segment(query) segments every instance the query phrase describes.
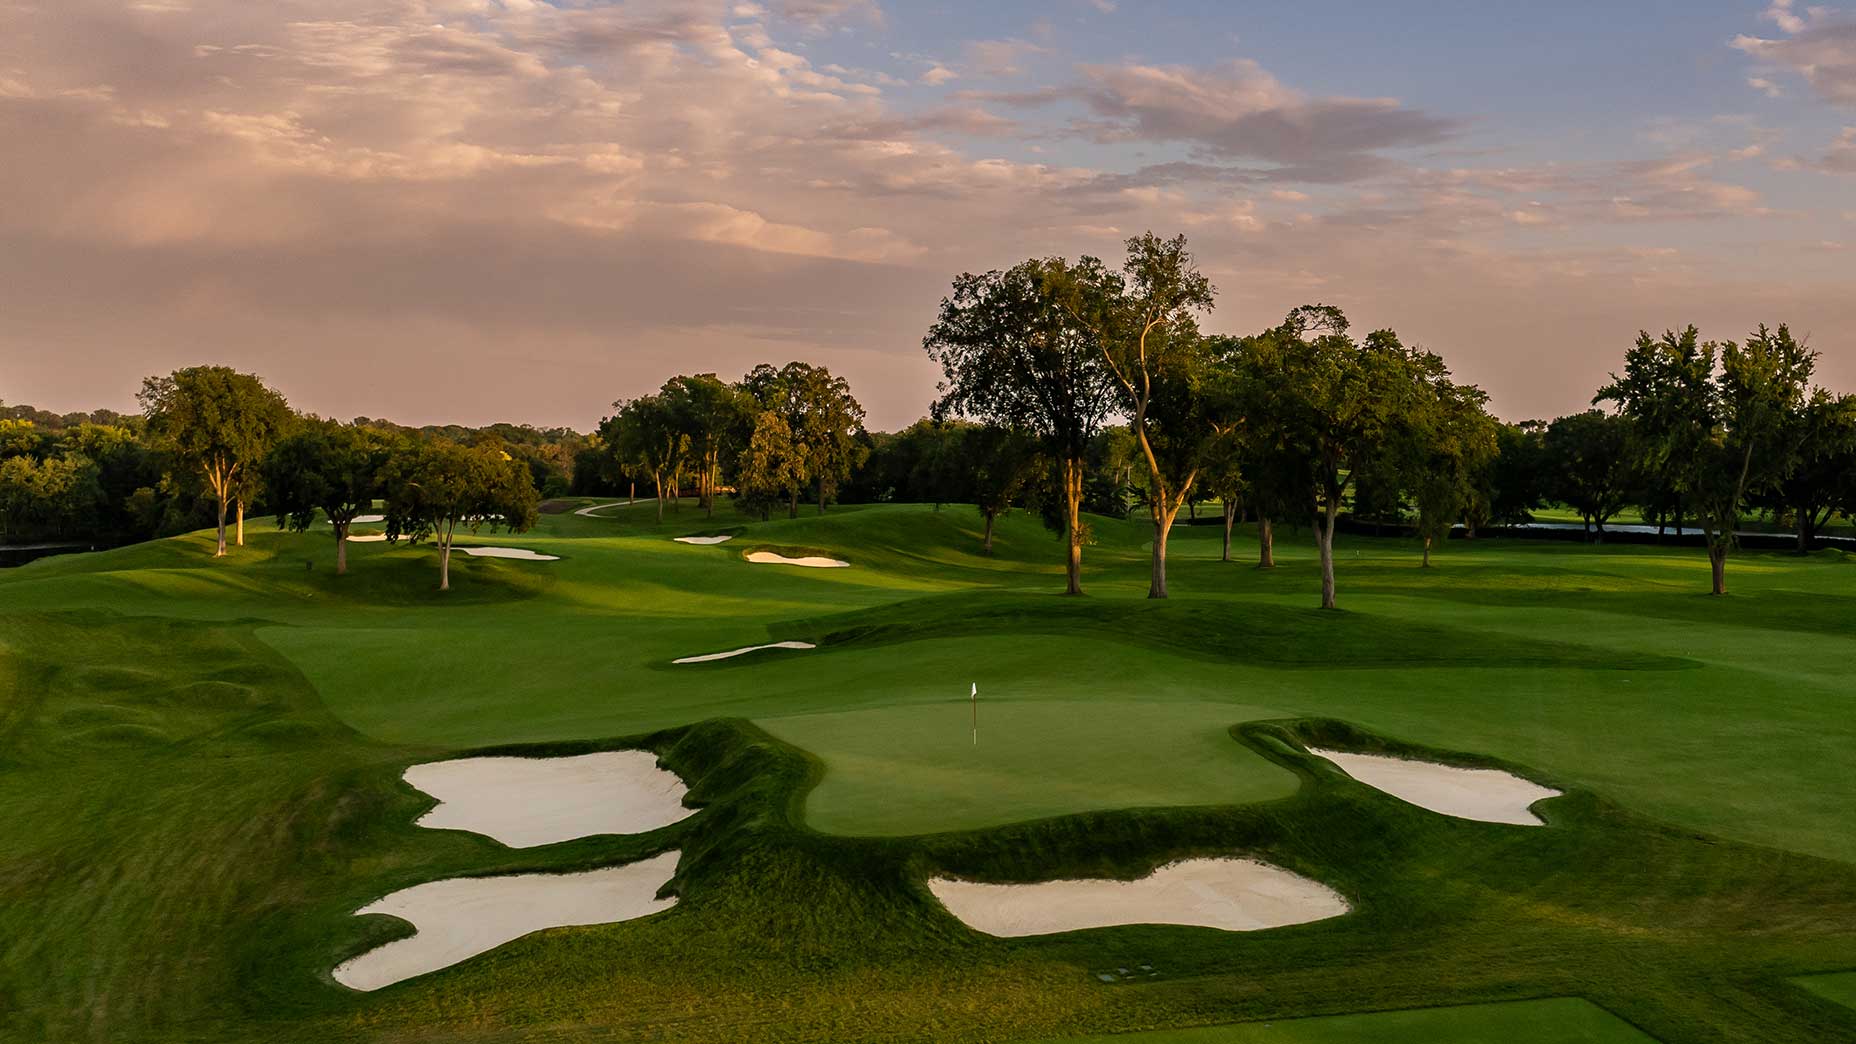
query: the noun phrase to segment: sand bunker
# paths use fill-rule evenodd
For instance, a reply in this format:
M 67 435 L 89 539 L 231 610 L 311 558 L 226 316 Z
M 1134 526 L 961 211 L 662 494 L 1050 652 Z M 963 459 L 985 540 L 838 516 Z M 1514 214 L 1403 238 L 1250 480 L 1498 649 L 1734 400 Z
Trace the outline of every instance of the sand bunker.
M 758 551 L 745 555 L 748 562 L 758 564 L 777 564 L 816 568 L 840 568 L 849 567 L 849 562 L 816 556 L 793 558 L 772 552 Z
M 1252 859 L 1187 859 L 1165 866 L 1132 883 L 1108 879 L 1065 880 L 1028 884 L 993 884 L 938 878 L 928 881 L 930 890 L 955 916 L 974 929 L 997 937 L 1021 937 L 1124 924 L 1166 924 L 1202 926 L 1231 931 L 1248 931 L 1321 920 L 1347 913 L 1350 907 L 1340 895 L 1320 883 Z
M 452 549 L 477 557 L 483 557 L 537 561 L 558 561 L 559 556 L 541 554 L 527 549 L 504 547 L 465 546 L 459 545 Z
M 659 767 L 655 755 L 647 751 L 627 750 L 554 758 L 478 757 L 428 763 L 410 767 L 403 776 L 409 784 L 441 802 L 418 821 L 418 825 L 438 829 L 457 829 L 483 834 L 513 848 L 533 847 L 592 835 L 638 833 L 669 825 L 695 813 L 681 803 L 687 789 L 677 775 Z
M 724 652 L 685 657 L 673 660 L 674 664 L 689 664 L 716 661 L 735 657 L 762 650 L 776 649 L 808 650 L 817 648 L 813 643 L 793 641 L 783 641 L 774 643 L 744 647 Z
M 720 536 L 691 536 L 672 538 L 677 542 L 696 545 L 714 545 L 723 543 L 732 539 L 732 535 L 722 535 Z
M 1341 752 L 1309 747 L 1308 752 L 1330 761 L 1358 781 L 1407 802 L 1449 816 L 1487 822 L 1532 826 L 1543 826 L 1543 821 L 1529 809 L 1534 802 L 1562 793 L 1500 770 L 1464 768 L 1386 756 Z
M 361 543 L 384 542 L 388 539 L 386 533 L 376 533 L 372 534 L 350 535 L 346 540 L 351 543 Z
M 596 512 L 604 510 L 608 508 L 622 506 L 628 502 L 613 502 L 613 503 L 593 505 L 578 509 L 573 513 L 580 516 L 593 517 Z
M 418 934 L 388 943 L 337 966 L 332 973 L 337 981 L 354 990 L 369 991 L 455 964 L 536 931 L 556 927 L 612 923 L 642 917 L 675 906 L 675 898 L 657 899 L 654 894 L 674 875 L 680 853 L 673 851 L 635 863 L 572 875 L 534 874 L 440 880 L 395 892 L 360 909 L 357 914 L 388 914 L 412 922 Z
M 357 516 L 351 520 L 351 524 L 373 524 L 385 522 L 385 516 L 377 514 L 366 514 Z

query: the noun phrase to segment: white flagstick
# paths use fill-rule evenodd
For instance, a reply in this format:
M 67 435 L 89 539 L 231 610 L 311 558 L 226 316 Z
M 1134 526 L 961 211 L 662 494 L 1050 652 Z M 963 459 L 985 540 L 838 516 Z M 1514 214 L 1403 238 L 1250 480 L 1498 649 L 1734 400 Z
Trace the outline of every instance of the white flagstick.
M 972 689 L 971 696 L 973 712 L 973 745 L 977 746 L 977 683 L 972 683 Z

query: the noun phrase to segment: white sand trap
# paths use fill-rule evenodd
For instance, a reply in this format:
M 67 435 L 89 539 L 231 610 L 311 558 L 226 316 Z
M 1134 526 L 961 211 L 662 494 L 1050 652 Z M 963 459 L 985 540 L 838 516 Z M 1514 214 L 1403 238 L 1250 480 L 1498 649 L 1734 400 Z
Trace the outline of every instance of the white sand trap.
M 484 557 L 533 561 L 558 561 L 559 556 L 541 554 L 528 549 L 506 547 L 460 546 L 454 546 L 454 550 L 463 552 L 474 557 Z
M 346 538 L 349 543 L 361 543 L 384 542 L 388 539 L 386 533 L 375 533 L 373 534 L 352 535 Z
M 793 641 L 783 641 L 774 643 L 744 647 L 723 652 L 685 657 L 673 660 L 673 664 L 689 664 L 716 661 L 735 657 L 760 650 L 775 649 L 810 650 L 817 647 L 812 643 Z
M 839 560 L 814 556 L 794 558 L 771 552 L 757 551 L 745 555 L 748 562 L 758 564 L 774 564 L 789 565 L 813 568 L 842 568 L 849 567 L 850 563 Z
M 1308 752 L 1330 761 L 1357 780 L 1411 804 L 1449 816 L 1487 822 L 1531 826 L 1545 825 L 1529 808 L 1533 803 L 1562 793 L 1500 770 L 1464 768 L 1395 757 L 1342 752 L 1309 747 Z
M 732 535 L 722 535 L 720 536 L 691 536 L 672 538 L 677 542 L 695 545 L 717 545 L 733 539 Z
M 930 890 L 955 916 L 974 929 L 997 937 L 1021 937 L 1124 924 L 1166 924 L 1202 926 L 1231 931 L 1247 931 L 1303 923 L 1338 916 L 1349 911 L 1348 902 L 1327 886 L 1271 865 L 1248 859 L 1188 859 L 1163 866 L 1144 878 L 1130 882 L 1107 879 L 1063 880 L 1029 884 L 993 884 L 938 878 L 928 881 Z
M 385 516 L 377 514 L 365 514 L 357 516 L 351 520 L 351 524 L 375 524 L 385 522 Z
M 592 517 L 597 512 L 614 507 L 623 506 L 628 502 L 613 502 L 613 503 L 593 505 L 578 509 L 573 513 L 580 516 Z
M 675 898 L 655 899 L 655 894 L 674 874 L 680 852 L 673 851 L 635 863 L 572 875 L 534 874 L 440 880 L 394 892 L 360 909 L 357 914 L 387 914 L 407 920 L 417 928 L 417 934 L 385 944 L 335 967 L 332 977 L 351 989 L 369 991 L 455 964 L 536 931 L 556 927 L 612 923 L 646 916 L 675 906 Z
M 483 834 L 513 848 L 533 847 L 592 835 L 641 833 L 674 823 L 695 813 L 681 803 L 687 789 L 677 775 L 659 767 L 654 753 L 631 750 L 552 758 L 488 757 L 468 758 L 414 765 L 403 774 L 407 782 L 441 802 L 418 821 L 418 825 L 436 829 L 457 829 Z

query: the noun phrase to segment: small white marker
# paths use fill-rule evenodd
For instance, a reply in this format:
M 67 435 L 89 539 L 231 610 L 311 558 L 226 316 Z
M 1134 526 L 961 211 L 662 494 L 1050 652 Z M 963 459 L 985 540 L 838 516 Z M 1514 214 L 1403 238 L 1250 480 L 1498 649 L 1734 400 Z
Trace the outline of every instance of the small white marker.
M 972 683 L 971 697 L 973 712 L 973 745 L 977 746 L 977 683 Z

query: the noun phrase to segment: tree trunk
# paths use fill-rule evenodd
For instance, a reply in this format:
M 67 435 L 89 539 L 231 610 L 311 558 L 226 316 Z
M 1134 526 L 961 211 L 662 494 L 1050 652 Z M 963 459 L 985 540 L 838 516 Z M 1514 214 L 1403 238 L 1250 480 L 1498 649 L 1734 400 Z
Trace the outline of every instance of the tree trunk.
M 217 545 L 214 557 L 225 557 L 227 553 L 226 519 L 227 515 L 227 500 L 224 494 L 218 494 L 216 498 L 217 508 Z
M 798 488 L 795 484 L 789 491 L 789 518 L 797 519 Z
M 705 490 L 706 518 L 713 518 L 717 479 L 719 470 L 718 453 L 712 449 L 705 464 L 704 482 Z
M 993 538 L 996 513 L 992 511 L 983 511 L 984 523 L 983 548 L 984 553 L 989 554 L 993 553 Z
M 628 505 L 636 503 L 636 482 L 634 477 L 629 483 Z
M 236 502 L 236 545 L 244 547 L 244 525 L 245 505 L 243 499 L 239 498 Z
M 1273 522 L 1266 516 L 1258 515 L 1259 558 L 1257 568 L 1264 569 L 1273 569 L 1275 565 L 1273 550 Z
M 1796 552 L 1803 554 L 1811 551 L 1812 539 L 1813 535 L 1811 522 L 1814 509 L 1805 509 L 1801 508 L 1796 511 L 1797 517 L 1796 535 L 1797 543 Z
M 1726 542 L 1710 540 L 1708 551 L 1711 568 L 1712 594 L 1718 596 L 1725 594 L 1725 584 L 1724 573 L 1728 547 Z
M 1233 528 L 1238 505 L 1235 501 L 1227 499 L 1223 501 L 1223 532 L 1221 561 L 1227 563 L 1231 561 L 1231 548 Z
M 1172 522 L 1176 517 L 1178 508 L 1169 511 L 1156 507 L 1154 514 L 1155 535 L 1153 545 L 1151 582 L 1148 599 L 1164 599 L 1168 597 L 1166 577 L 1166 554 L 1167 540 Z
M 345 522 L 336 524 L 337 559 L 336 570 L 338 576 L 345 575 L 347 569 L 346 552 L 349 524 Z
M 1431 568 L 1431 555 L 1433 540 L 1432 535 L 1426 534 L 1423 540 L 1423 551 L 1421 568 Z
M 449 590 L 449 563 L 453 532 L 452 523 L 448 521 L 441 523 L 435 531 L 440 543 L 441 584 L 439 588 L 440 592 Z
M 662 476 L 659 474 L 654 476 L 656 496 L 656 504 L 657 520 L 659 524 L 663 524 L 665 511 L 665 482 Z
M 824 477 L 821 475 L 818 482 L 818 512 L 821 516 L 826 510 L 826 486 Z
M 1065 459 L 1062 468 L 1062 477 L 1064 488 L 1067 554 L 1066 575 L 1066 595 L 1079 596 L 1083 594 L 1080 578 L 1082 552 L 1081 511 L 1083 461 L 1075 459 Z
M 1323 507 L 1316 520 L 1316 535 L 1321 567 L 1321 609 L 1336 609 L 1333 555 L 1333 544 L 1334 528 L 1338 513 L 1338 502 L 1331 501 Z

